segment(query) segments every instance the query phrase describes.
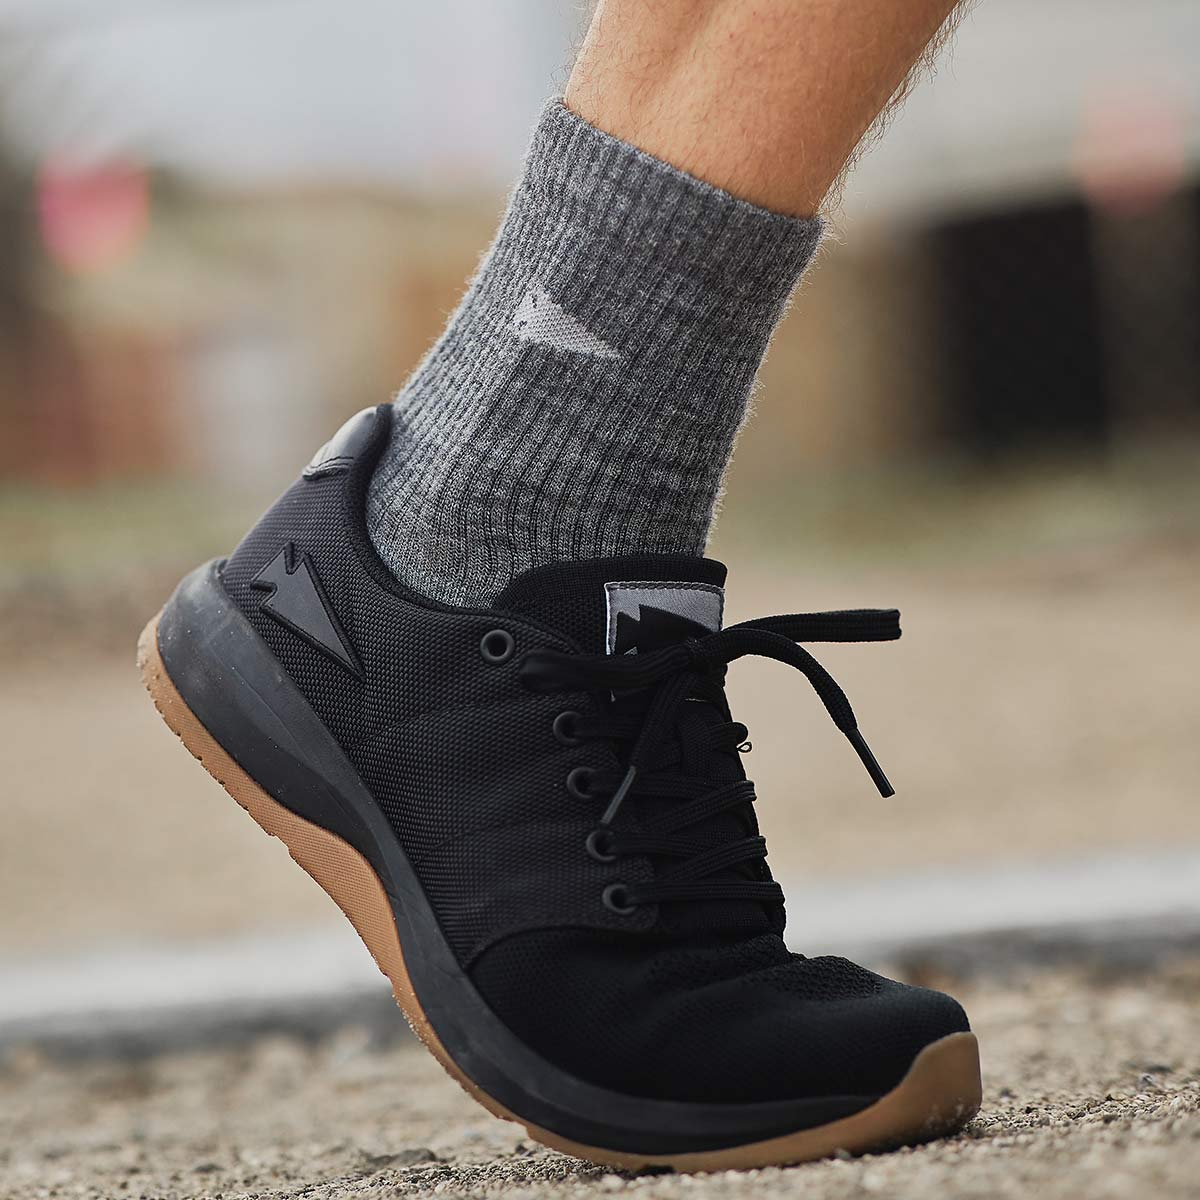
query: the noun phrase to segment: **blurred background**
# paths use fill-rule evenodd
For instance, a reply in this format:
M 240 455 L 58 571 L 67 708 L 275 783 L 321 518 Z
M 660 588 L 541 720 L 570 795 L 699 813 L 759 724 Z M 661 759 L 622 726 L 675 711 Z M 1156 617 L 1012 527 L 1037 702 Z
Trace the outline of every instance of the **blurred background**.
M 964 23 L 953 48 L 851 177 L 834 234 L 777 337 L 731 480 L 713 551 L 732 565 L 731 618 L 824 607 L 899 605 L 907 634 L 897 646 L 831 648 L 820 655 L 849 692 L 899 795 L 881 802 L 810 695 L 770 664 L 737 667 L 732 692 L 756 746 L 749 760 L 777 873 L 792 890 L 790 935 L 799 949 L 865 935 L 828 896 L 865 896 L 888 936 L 948 930 L 957 917 L 984 927 L 1157 913 L 1199 885 L 1197 675 L 1200 659 L 1200 7 L 1190 0 L 986 0 Z M 5 828 L 0 844 L 0 958 L 43 989 L 7 988 L 11 1014 L 47 999 L 59 960 L 93 964 L 61 978 L 64 1006 L 89 977 L 133 989 L 134 964 L 161 953 L 202 992 L 214 946 L 313 946 L 309 976 L 368 968 L 332 906 L 191 762 L 154 716 L 133 668 L 135 635 L 188 568 L 225 551 L 346 415 L 390 396 L 435 337 L 490 237 L 541 102 L 563 84 L 585 12 L 566 0 L 450 0 L 422 5 L 379 0 L 0 0 L 0 770 Z M 222 959 L 234 976 L 274 959 Z

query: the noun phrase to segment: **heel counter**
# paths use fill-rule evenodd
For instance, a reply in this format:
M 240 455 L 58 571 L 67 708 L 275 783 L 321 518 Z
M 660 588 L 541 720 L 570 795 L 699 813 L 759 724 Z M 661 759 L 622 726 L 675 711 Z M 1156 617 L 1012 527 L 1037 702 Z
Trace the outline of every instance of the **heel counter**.
M 261 606 L 263 595 L 253 582 L 283 552 L 290 563 L 295 556 L 313 552 L 330 538 L 344 538 L 349 531 L 353 543 L 365 536 L 365 523 L 361 509 L 371 474 L 390 432 L 391 404 L 363 410 L 344 423 L 333 437 L 319 449 L 297 480 L 268 508 L 231 553 L 222 570 L 222 579 L 232 601 L 252 618 Z

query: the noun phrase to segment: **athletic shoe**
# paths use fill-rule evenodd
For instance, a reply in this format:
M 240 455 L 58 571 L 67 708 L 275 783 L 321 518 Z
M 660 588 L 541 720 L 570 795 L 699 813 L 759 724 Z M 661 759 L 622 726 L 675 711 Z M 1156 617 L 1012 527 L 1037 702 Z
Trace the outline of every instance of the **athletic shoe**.
M 508 585 L 491 609 L 452 609 L 408 592 L 382 566 L 366 532 L 363 498 L 392 421 L 386 404 L 350 420 L 226 560 L 207 563 L 184 579 L 139 643 L 144 681 L 165 720 L 205 767 L 340 905 L 370 949 L 418 1036 L 471 1095 L 545 1144 L 604 1164 L 701 1170 L 783 1163 L 925 1139 L 962 1126 L 981 1101 L 977 1046 L 961 1007 L 946 995 L 893 982 L 837 957 L 806 958 L 785 948 L 783 894 L 769 872 L 740 755 L 748 731 L 731 717 L 722 687 L 727 664 L 745 655 L 770 656 L 803 672 L 886 796 L 891 789 L 862 738 L 843 692 L 799 642 L 883 640 L 899 636 L 898 613 L 875 610 L 765 618 L 721 630 L 725 568 L 709 559 L 649 555 L 534 568 Z

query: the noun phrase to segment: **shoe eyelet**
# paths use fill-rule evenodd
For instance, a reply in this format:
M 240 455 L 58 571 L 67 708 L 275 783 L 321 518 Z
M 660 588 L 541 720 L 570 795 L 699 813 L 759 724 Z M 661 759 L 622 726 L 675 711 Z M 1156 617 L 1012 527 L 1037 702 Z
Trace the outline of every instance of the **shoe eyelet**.
M 590 785 L 595 773 L 591 768 L 584 766 L 579 766 L 572 769 L 568 774 L 566 780 L 566 787 L 569 793 L 577 799 L 586 800 L 594 798 Z
M 506 662 L 512 657 L 515 647 L 514 637 L 507 630 L 499 629 L 494 629 L 485 634 L 481 640 L 479 646 L 480 654 L 485 661 L 492 665 L 501 665 Z
M 636 905 L 629 904 L 627 900 L 628 892 L 626 885 L 619 883 L 614 883 L 605 887 L 602 894 L 602 901 L 606 908 L 618 915 L 627 916 L 636 912 Z
M 612 835 L 610 831 L 605 829 L 597 829 L 590 832 L 586 840 L 585 846 L 588 854 L 597 861 L 603 863 L 609 863 L 616 861 L 617 855 L 611 852 Z
M 573 711 L 564 711 L 555 717 L 552 728 L 555 739 L 565 746 L 575 746 L 580 744 L 580 740 L 575 733 L 576 724 L 580 717 L 580 713 Z

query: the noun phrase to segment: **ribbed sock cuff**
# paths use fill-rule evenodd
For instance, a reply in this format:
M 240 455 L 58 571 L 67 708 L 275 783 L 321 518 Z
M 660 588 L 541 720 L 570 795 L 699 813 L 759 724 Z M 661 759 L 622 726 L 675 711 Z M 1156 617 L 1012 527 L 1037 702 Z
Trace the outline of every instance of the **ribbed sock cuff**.
M 625 257 L 639 243 L 656 259 L 670 254 L 675 272 L 690 276 L 696 289 L 712 289 L 727 299 L 771 312 L 784 303 L 816 249 L 824 226 L 819 218 L 796 218 L 764 209 L 694 177 L 593 126 L 556 100 L 546 106 L 534 135 L 512 208 L 543 215 L 557 208 L 571 211 L 571 221 Z
M 371 490 L 372 537 L 400 577 L 441 598 L 475 597 L 542 562 L 643 552 L 697 552 L 703 547 L 720 481 L 770 336 L 822 233 L 821 221 L 772 213 L 715 188 L 601 131 L 555 101 L 544 110 L 496 240 L 441 340 L 399 396 L 396 432 Z

